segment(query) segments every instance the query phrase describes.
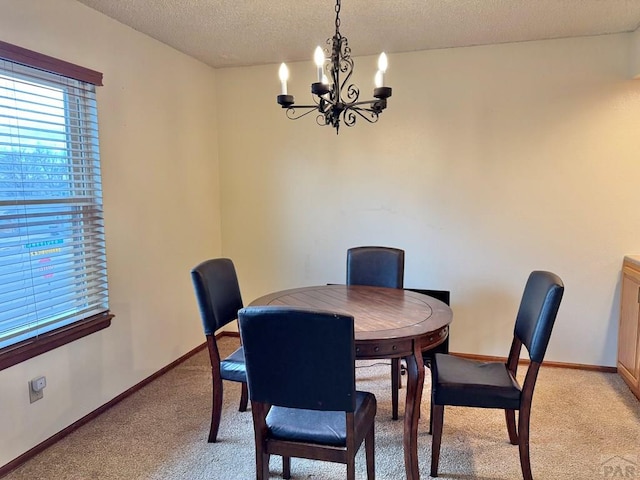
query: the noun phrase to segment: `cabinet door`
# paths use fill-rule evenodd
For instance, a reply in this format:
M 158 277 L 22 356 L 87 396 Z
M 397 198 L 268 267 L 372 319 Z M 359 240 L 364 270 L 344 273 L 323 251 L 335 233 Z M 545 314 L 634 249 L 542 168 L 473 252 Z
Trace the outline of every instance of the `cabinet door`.
M 619 329 L 618 362 L 618 369 L 620 373 L 630 386 L 638 388 L 639 383 L 639 365 L 640 357 L 638 349 L 639 320 L 640 300 L 640 272 L 627 268 L 623 268 L 622 288 L 621 297 L 621 313 Z

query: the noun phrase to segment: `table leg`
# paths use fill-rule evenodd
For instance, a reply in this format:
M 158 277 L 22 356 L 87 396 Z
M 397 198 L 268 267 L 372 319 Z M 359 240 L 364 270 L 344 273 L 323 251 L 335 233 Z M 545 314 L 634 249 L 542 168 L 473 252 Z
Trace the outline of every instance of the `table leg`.
M 419 480 L 418 456 L 417 449 L 418 425 L 420 414 L 420 409 L 425 373 L 421 350 L 419 342 L 414 342 L 413 355 L 405 357 L 407 365 L 407 385 L 403 440 L 405 465 L 407 480 Z

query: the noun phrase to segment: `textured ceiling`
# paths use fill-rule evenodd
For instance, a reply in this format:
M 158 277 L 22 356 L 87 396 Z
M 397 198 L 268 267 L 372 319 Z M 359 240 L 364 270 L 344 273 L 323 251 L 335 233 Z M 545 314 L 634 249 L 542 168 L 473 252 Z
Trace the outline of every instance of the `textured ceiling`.
M 383 51 L 387 53 L 614 33 L 635 31 L 640 24 L 640 0 L 342 0 L 340 32 L 347 37 L 354 56 L 374 54 Z M 224 67 L 311 60 L 315 46 L 324 43 L 335 31 L 335 0 L 79 0 L 80 2 L 214 67 Z

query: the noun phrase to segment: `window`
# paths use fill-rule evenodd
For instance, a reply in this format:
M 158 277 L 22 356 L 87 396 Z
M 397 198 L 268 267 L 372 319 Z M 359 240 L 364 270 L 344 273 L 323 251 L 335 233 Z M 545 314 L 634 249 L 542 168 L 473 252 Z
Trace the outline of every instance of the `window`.
M 0 42 L 0 369 L 4 368 L 108 326 L 112 317 L 109 311 L 95 87 L 101 84 L 102 74 Z

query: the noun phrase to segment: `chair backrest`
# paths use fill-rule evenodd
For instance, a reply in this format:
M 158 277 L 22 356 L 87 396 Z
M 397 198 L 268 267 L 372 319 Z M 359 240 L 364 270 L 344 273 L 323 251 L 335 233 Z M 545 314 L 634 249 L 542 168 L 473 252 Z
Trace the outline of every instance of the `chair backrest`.
M 526 284 L 516 319 L 514 334 L 528 350 L 530 359 L 535 362 L 542 363 L 564 291 L 564 285 L 561 279 L 554 273 L 543 271 L 533 271 L 530 275 Z
M 295 307 L 263 306 L 240 309 L 238 318 L 244 351 L 250 400 L 284 407 L 308 409 L 353 412 L 355 408 L 355 356 L 354 321 L 352 316 Z
M 227 258 L 218 258 L 204 261 L 192 269 L 191 274 L 202 319 L 205 335 L 213 335 L 215 331 L 237 318 L 237 313 L 243 306 L 240 290 L 235 269 L 232 261 Z
M 404 250 L 395 248 L 375 246 L 351 247 L 347 252 L 347 277 L 346 281 L 347 285 L 361 285 L 394 288 L 403 288 L 404 268 Z

